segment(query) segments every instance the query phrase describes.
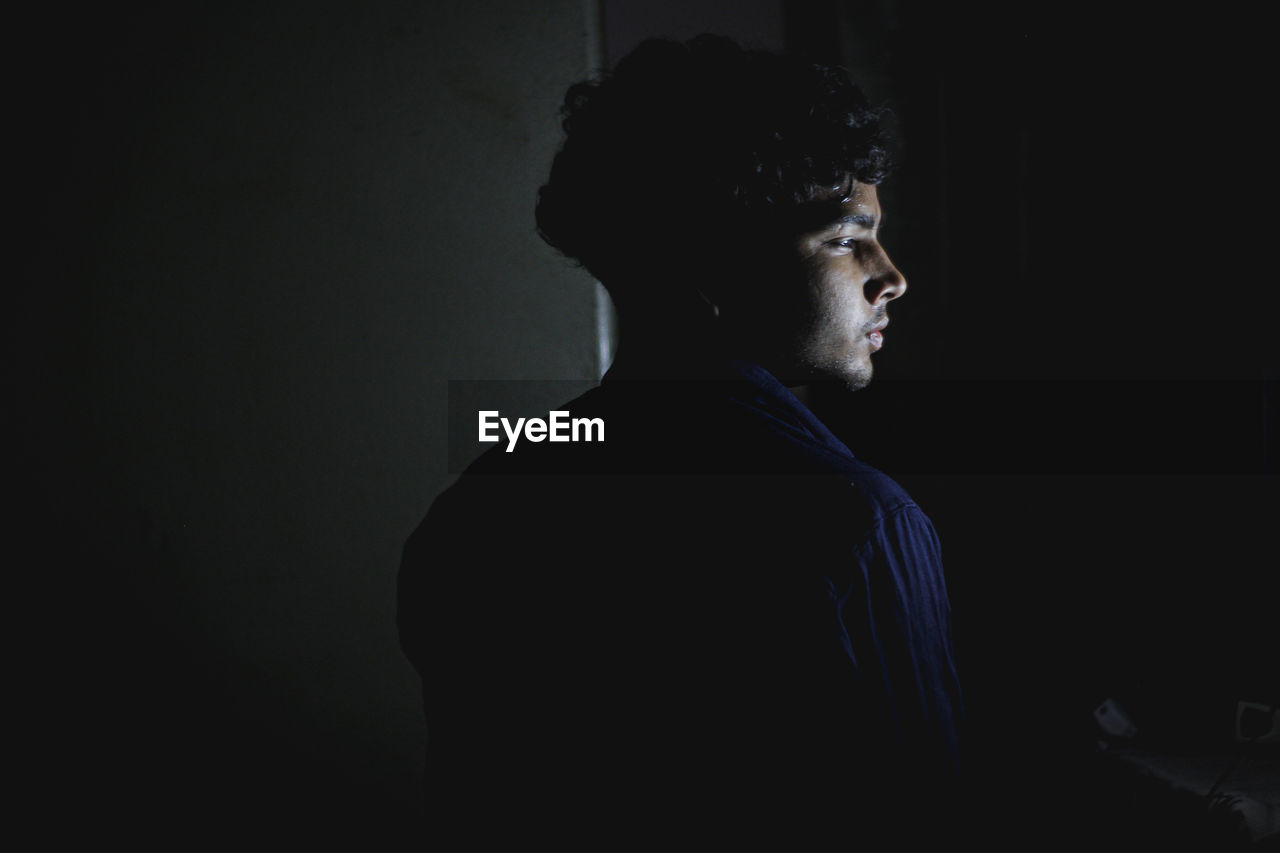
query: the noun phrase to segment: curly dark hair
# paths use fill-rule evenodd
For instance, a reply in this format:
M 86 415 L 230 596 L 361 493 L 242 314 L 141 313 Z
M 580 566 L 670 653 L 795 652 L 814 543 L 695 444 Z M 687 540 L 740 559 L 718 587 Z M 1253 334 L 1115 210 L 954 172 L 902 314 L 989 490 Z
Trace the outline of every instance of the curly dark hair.
M 744 49 L 727 38 L 704 34 L 684 43 L 652 38 L 639 46 L 600 79 L 577 83 L 568 90 L 561 112 L 566 137 L 537 200 L 536 220 L 540 236 L 614 290 L 616 277 L 634 280 L 701 253 L 723 238 L 741 242 L 776 230 L 786 217 L 819 192 L 857 181 L 874 184 L 885 178 L 890 158 L 880 114 L 841 68 L 813 64 L 791 56 Z

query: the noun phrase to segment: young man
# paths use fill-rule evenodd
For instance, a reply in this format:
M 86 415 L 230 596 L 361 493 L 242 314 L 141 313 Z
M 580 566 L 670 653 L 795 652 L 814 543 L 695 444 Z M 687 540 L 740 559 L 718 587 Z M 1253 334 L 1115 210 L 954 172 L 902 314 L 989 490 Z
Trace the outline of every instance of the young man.
M 642 833 L 754 838 L 766 830 L 850 838 L 887 833 L 905 840 L 924 827 L 947 831 L 958 767 L 960 700 L 938 542 L 929 519 L 892 479 L 859 461 L 788 388 L 829 381 L 855 391 L 871 381 L 873 354 L 884 346 L 889 304 L 907 285 L 877 240 L 883 215 L 875 189 L 889 165 L 877 115 L 844 73 L 703 36 L 686 44 L 647 41 L 601 80 L 572 86 L 564 104 L 565 140 L 538 199 L 537 222 L 544 239 L 588 268 L 609 289 L 620 316 L 620 354 L 599 387 L 560 408 L 603 425 L 603 442 L 505 442 L 481 458 L 435 504 L 407 545 L 399 584 L 402 645 L 422 675 L 429 734 L 427 777 L 434 826 L 475 831 L 501 823 L 532 837 L 604 840 Z

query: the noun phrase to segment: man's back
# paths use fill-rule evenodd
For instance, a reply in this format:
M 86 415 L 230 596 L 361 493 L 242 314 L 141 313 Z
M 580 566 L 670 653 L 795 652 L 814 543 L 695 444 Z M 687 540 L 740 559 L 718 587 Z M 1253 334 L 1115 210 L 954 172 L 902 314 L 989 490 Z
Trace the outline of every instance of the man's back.
M 427 764 L 429 799 L 442 821 L 517 814 L 550 827 L 683 826 L 692 814 L 708 830 L 774 825 L 868 826 L 938 805 L 954 780 L 959 698 L 951 650 L 948 606 L 932 525 L 890 479 L 857 461 L 772 375 L 750 363 L 724 362 L 693 371 L 686 381 L 656 383 L 611 376 L 600 387 L 564 407 L 575 417 L 600 417 L 606 430 L 603 444 L 524 444 L 487 453 L 438 500 L 407 546 L 401 576 L 401 628 L 404 647 L 423 677 L 430 743 Z

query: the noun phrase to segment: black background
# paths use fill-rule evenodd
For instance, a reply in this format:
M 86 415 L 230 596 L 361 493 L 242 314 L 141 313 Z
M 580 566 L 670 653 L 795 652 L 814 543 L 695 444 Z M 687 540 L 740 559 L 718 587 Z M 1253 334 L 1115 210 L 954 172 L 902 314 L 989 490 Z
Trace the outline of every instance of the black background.
M 1265 52 L 1253 24 L 1225 7 L 1174 12 L 1114 4 L 907 4 L 853 4 L 884 28 L 866 36 L 867 49 L 890 69 L 881 91 L 897 113 L 903 168 L 883 186 L 885 241 L 911 287 L 895 305 L 873 385 L 853 398 L 822 394 L 813 404 L 858 455 L 897 475 L 938 524 L 948 570 L 969 707 L 971 756 L 991 791 L 1012 791 L 1009 810 L 1029 816 L 1053 796 L 1084 796 L 1063 810 L 1084 820 L 1099 782 L 1086 756 L 1097 734 L 1089 712 L 1106 696 L 1117 698 L 1136 721 L 1142 746 L 1174 754 L 1229 753 L 1237 699 L 1275 703 L 1280 696 L 1276 651 L 1276 372 L 1266 197 L 1274 172 L 1263 149 Z M 813 26 L 805 30 L 817 50 L 832 50 Z

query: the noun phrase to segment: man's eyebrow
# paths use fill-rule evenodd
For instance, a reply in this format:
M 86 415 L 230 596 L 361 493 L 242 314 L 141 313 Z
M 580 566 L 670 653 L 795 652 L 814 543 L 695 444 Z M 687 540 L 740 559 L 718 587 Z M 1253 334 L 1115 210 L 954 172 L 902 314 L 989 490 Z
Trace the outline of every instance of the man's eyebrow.
M 877 224 L 877 220 L 874 215 L 862 213 L 856 214 L 848 214 L 840 217 L 830 222 L 829 227 L 835 228 L 841 225 L 852 224 L 870 230 L 874 230 Z
M 852 225 L 874 231 L 879 222 L 875 214 L 867 212 L 851 213 L 837 201 L 804 205 L 793 214 L 792 224 L 797 233 L 809 233 L 835 230 L 845 225 Z

